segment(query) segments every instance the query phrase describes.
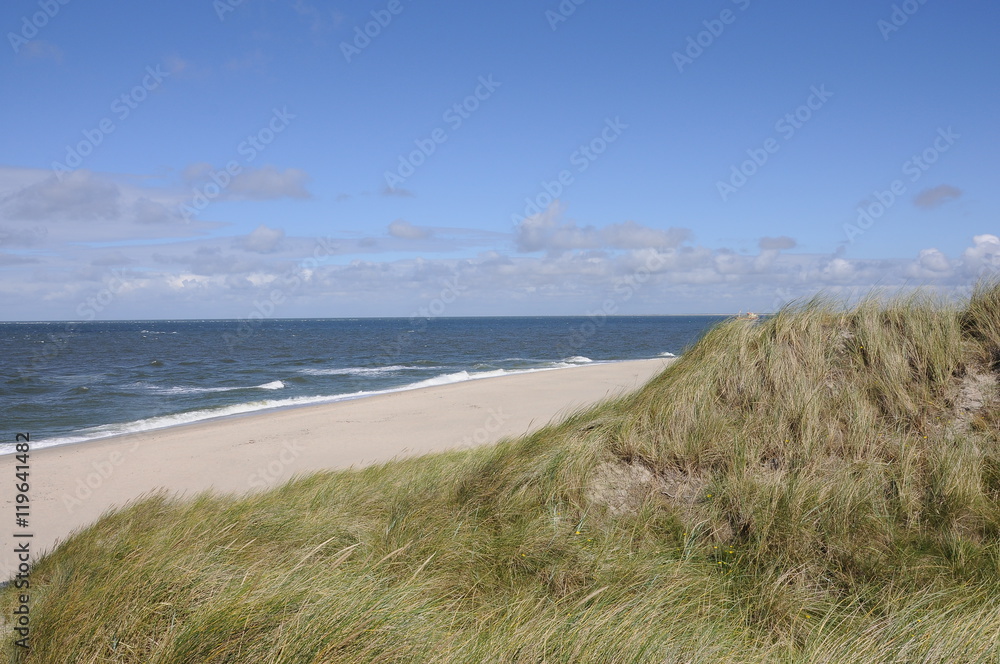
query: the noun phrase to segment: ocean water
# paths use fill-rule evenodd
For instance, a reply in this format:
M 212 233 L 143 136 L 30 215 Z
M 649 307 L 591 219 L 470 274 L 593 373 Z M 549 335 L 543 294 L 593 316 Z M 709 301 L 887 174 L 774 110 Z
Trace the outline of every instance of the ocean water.
M 151 321 L 0 323 L 0 405 L 5 431 L 0 439 L 0 454 L 11 452 L 14 432 L 30 432 L 35 447 L 64 444 L 261 410 L 357 398 L 393 391 L 515 373 L 589 364 L 679 355 L 723 316 L 637 316 L 599 319 L 566 317 L 324 319 L 239 321 Z

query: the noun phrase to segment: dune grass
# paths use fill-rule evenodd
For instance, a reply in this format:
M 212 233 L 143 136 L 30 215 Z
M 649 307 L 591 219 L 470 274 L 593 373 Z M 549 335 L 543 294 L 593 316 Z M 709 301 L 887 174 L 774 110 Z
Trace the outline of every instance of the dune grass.
M 418 458 L 353 471 L 314 474 L 266 493 L 241 497 L 204 495 L 186 502 L 158 495 L 106 516 L 37 563 L 32 574 L 32 651 L 2 645 L 13 662 L 173 664 L 375 662 L 992 662 L 1000 660 L 1000 311 L 1000 286 L 984 285 L 960 308 L 915 295 L 883 302 L 874 297 L 848 309 L 818 298 L 757 322 L 730 320 L 714 328 L 673 365 L 636 393 L 598 405 L 532 435 L 485 448 Z M 10 587 L 0 597 L 6 616 L 16 599 Z

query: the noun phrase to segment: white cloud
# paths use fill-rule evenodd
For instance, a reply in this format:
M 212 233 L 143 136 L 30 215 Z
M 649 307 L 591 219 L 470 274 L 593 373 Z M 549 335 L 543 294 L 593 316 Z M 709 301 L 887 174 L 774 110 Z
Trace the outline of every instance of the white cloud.
M 394 237 L 404 239 L 423 239 L 431 236 L 430 230 L 422 227 L 415 226 L 402 219 L 397 219 L 389 224 L 388 229 L 389 234 Z
M 670 227 L 666 230 L 655 229 L 639 225 L 633 221 L 627 221 L 620 224 L 613 224 L 600 230 L 600 238 L 605 246 L 623 249 L 636 249 L 648 247 L 661 248 L 678 246 L 691 238 L 692 232 L 688 229 Z
M 293 168 L 280 171 L 272 166 L 265 166 L 259 169 L 245 169 L 235 177 L 223 193 L 225 198 L 264 200 L 288 197 L 293 198 L 309 198 L 310 194 L 304 186 L 309 178 L 305 171 Z
M 950 275 L 952 267 L 950 261 L 942 252 L 935 248 L 921 250 L 917 259 L 904 268 L 904 274 L 911 278 L 924 281 L 942 278 Z
M 274 252 L 286 235 L 283 229 L 272 229 L 261 223 L 256 229 L 246 236 L 238 243 L 244 250 L 260 253 L 267 253 Z
M 936 249 L 926 249 L 921 251 L 918 260 L 919 265 L 925 269 L 933 272 L 944 273 L 950 270 L 950 264 L 947 258 L 943 253 Z
M 61 180 L 51 173 L 45 178 L 6 196 L 3 200 L 4 215 L 15 219 L 35 221 L 83 220 L 88 221 L 117 219 L 120 214 L 121 191 L 117 185 L 86 170 L 81 169 L 64 175 Z
M 141 224 L 167 224 L 179 221 L 175 211 L 169 208 L 161 202 L 155 201 L 145 196 L 141 196 L 133 202 L 131 209 L 135 222 Z
M 196 221 L 187 223 L 179 213 L 178 207 L 190 193 L 159 187 L 141 186 L 142 178 L 114 177 L 81 169 L 63 174 L 61 179 L 49 170 L 0 168 L 0 243 L 15 246 L 32 246 L 65 249 L 68 243 L 187 237 L 193 237 L 220 224 Z
M 206 225 L 175 223 L 176 194 L 81 172 L 50 201 L 38 198 L 54 184 L 46 178 L 17 181 L 0 168 L 0 265 L 5 273 L 0 285 L 0 308 L 9 318 L 72 319 L 79 303 L 114 281 L 128 283 L 102 317 L 245 317 L 261 294 L 277 287 L 289 298 L 276 315 L 410 315 L 416 304 L 436 297 L 444 282 L 457 276 L 464 292 L 447 314 L 585 314 L 610 298 L 622 313 L 669 313 L 776 309 L 785 301 L 823 290 L 839 298 L 865 292 L 876 283 L 889 289 L 923 285 L 953 292 L 986 270 L 1000 270 L 1000 238 L 990 234 L 976 235 L 961 255 L 949 256 L 935 248 L 925 248 L 914 259 L 858 259 L 839 254 L 791 253 L 797 245 L 792 237 L 760 238 L 757 256 L 697 244 L 685 228 L 655 229 L 630 221 L 589 228 L 563 218 L 555 206 L 509 233 L 417 226 L 399 218 L 388 226 L 388 238 L 324 239 L 287 235 L 285 230 L 262 225 L 241 234 L 216 226 L 211 236 L 204 235 Z M 44 222 L 8 218 L 18 206 L 36 212 L 45 204 L 53 215 Z M 89 222 L 68 212 L 81 209 L 92 215 L 108 213 L 107 200 L 115 201 L 113 218 Z M 434 256 L 465 255 L 461 258 L 398 258 L 416 246 Z M 519 251 L 494 249 L 513 242 Z M 320 247 L 323 260 L 308 262 Z M 113 245 L 94 240 L 105 236 Z M 381 252 L 392 259 L 372 258 Z
M 822 275 L 829 280 L 836 282 L 845 282 L 851 280 L 855 275 L 855 267 L 852 262 L 842 258 L 833 258 L 826 263 L 822 268 Z
M 206 187 L 219 188 L 218 194 L 213 198 L 217 200 L 267 200 L 285 198 L 308 198 L 312 196 L 305 187 L 310 177 L 305 171 L 293 167 L 282 171 L 269 164 L 255 169 L 243 165 L 235 176 L 222 167 L 217 168 L 207 162 L 195 162 L 186 166 L 181 173 L 181 179 L 189 189 L 204 192 Z
M 675 247 L 692 237 L 690 230 L 672 227 L 666 230 L 650 228 L 631 221 L 609 225 L 599 229 L 591 226 L 579 227 L 572 221 L 562 222 L 564 207 L 557 200 L 541 213 L 527 217 L 518 225 L 516 233 L 516 244 L 519 250 L 525 252 L 549 251 L 554 252 L 582 249 L 608 248 L 617 249 L 636 249 L 648 247 L 660 248 Z
M 778 237 L 762 237 L 759 241 L 759 248 L 763 250 L 782 250 L 791 249 L 797 246 L 797 242 L 793 238 L 785 236 L 780 236 Z
M 963 265 L 965 272 L 969 275 L 978 275 L 984 272 L 994 274 L 1000 271 L 1000 238 L 993 234 L 974 235 L 973 245 L 963 252 Z

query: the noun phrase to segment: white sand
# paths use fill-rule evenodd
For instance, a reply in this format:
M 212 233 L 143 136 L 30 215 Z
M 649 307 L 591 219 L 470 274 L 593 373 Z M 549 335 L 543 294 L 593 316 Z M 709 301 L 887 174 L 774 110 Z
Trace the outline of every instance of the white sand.
M 0 579 L 10 578 L 18 568 L 14 546 L 26 540 L 14 538 L 13 533 L 33 532 L 30 547 L 34 558 L 111 509 L 161 487 L 179 495 L 209 490 L 239 493 L 276 486 L 294 475 L 322 469 L 345 468 L 389 460 L 396 457 L 484 444 L 531 431 L 589 404 L 637 388 L 663 369 L 671 360 L 659 359 L 592 365 L 468 381 L 328 404 L 263 412 L 34 451 L 30 457 L 30 513 L 28 529 L 15 527 L 15 456 L 0 456 L 0 481 L 4 503 Z

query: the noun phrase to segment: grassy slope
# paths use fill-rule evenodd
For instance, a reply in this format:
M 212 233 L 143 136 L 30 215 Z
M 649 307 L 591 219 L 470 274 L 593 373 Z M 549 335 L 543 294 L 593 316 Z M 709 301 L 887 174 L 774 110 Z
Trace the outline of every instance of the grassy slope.
M 996 661 L 1000 656 L 1000 404 L 995 394 L 1000 350 L 1000 287 L 988 287 L 961 311 L 914 299 L 864 303 L 846 312 L 818 300 L 755 324 L 733 320 L 714 329 L 678 362 L 635 394 L 594 408 L 530 436 L 493 447 L 304 478 L 269 493 L 242 498 L 206 496 L 185 503 L 157 496 L 104 518 L 37 564 L 33 576 L 33 653 L 19 661 L 89 663 L 443 662 Z M 0 596 L 8 616 L 13 592 Z

